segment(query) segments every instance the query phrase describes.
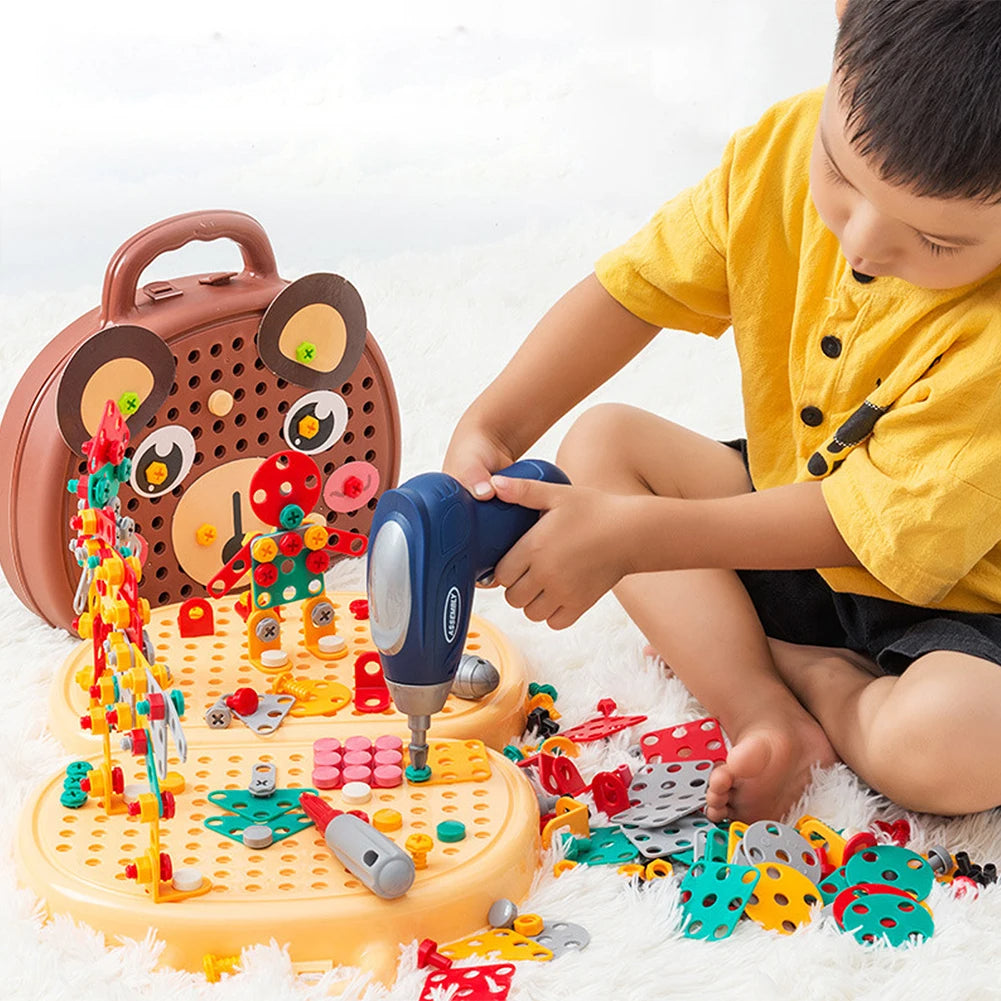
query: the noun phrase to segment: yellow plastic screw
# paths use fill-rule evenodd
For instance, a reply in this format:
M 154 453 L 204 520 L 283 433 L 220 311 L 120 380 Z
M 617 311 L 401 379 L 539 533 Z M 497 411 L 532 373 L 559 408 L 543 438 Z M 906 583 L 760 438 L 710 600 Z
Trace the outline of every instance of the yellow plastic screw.
M 211 983 L 219 982 L 222 973 L 231 973 L 236 970 L 239 960 L 239 956 L 222 957 L 212 954 L 206 954 L 203 958 L 203 968 L 207 981 Z
M 308 439 L 312 439 L 319 431 L 320 425 L 316 418 L 310 415 L 302 417 L 298 424 L 298 432 L 301 437 Z
M 204 522 L 196 531 L 196 540 L 199 546 L 207 546 L 212 544 L 218 537 L 218 532 L 215 526 Z
M 168 469 L 164 463 L 157 461 L 152 463 L 146 468 L 145 473 L 146 480 L 151 484 L 156 485 L 160 485 L 165 482 L 168 476 Z
M 261 563 L 266 563 L 274 560 L 278 552 L 277 545 L 273 538 L 263 537 L 254 542 L 251 552 L 254 560 Z
M 406 839 L 405 848 L 412 856 L 416 869 L 425 869 L 427 866 L 427 855 L 432 849 L 434 845 L 433 839 L 429 836 L 424 834 L 412 834 Z

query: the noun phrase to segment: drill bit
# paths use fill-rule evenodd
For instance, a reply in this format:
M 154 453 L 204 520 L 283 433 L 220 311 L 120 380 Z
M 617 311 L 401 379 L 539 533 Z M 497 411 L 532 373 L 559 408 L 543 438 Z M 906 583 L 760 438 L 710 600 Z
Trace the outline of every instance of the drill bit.
M 411 736 L 409 747 L 410 767 L 416 771 L 421 771 L 427 766 L 428 752 L 427 735 L 431 719 L 429 715 L 410 715 L 408 719 Z

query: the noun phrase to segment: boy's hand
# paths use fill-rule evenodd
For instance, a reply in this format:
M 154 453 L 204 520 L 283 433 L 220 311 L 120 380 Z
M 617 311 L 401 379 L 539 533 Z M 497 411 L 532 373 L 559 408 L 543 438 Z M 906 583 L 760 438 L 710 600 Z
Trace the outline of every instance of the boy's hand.
M 494 582 L 506 588 L 505 598 L 512 607 L 522 608 L 529 620 L 546 622 L 554 629 L 567 628 L 632 569 L 623 539 L 629 536 L 628 524 L 636 498 L 591 489 L 517 478 L 494 476 L 491 480 L 498 499 L 544 512 L 537 524 L 517 542 L 495 567 Z
M 491 482 L 491 474 L 512 464 L 517 458 L 506 448 L 480 431 L 463 432 L 461 425 L 453 435 L 443 462 L 442 470 L 456 479 L 479 500 L 488 500 L 494 496 L 494 488 Z

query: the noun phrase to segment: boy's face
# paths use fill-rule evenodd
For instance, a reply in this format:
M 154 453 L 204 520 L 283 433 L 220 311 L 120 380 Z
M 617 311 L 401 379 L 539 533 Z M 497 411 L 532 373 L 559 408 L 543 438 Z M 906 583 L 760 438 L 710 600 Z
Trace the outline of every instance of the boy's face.
M 849 265 L 861 273 L 876 276 L 893 276 L 927 289 L 953 288 L 979 280 L 1001 266 L 1001 207 L 963 198 L 944 199 L 915 195 L 907 189 L 882 180 L 871 162 L 861 157 L 849 142 L 837 79 L 833 76 L 825 97 L 810 163 L 810 183 L 813 200 L 823 222 L 837 237 Z

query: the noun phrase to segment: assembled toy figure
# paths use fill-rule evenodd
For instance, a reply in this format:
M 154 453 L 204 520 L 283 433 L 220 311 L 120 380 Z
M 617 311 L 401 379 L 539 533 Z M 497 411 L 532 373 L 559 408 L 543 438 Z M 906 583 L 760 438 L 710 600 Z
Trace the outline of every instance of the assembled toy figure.
M 282 451 L 264 461 L 251 480 L 250 504 L 258 519 L 277 528 L 273 533 L 252 535 L 230 561 L 207 584 L 210 595 L 216 599 L 226 594 L 249 572 L 252 580 L 246 619 L 250 662 L 267 674 L 284 670 L 289 660 L 281 645 L 280 605 L 302 600 L 303 634 L 308 651 L 320 659 L 331 660 L 346 655 L 346 647 L 336 636 L 335 608 L 325 593 L 324 574 L 330 565 L 332 551 L 359 557 L 366 552 L 368 539 L 362 534 L 332 530 L 304 521 L 306 514 L 312 510 L 320 494 L 320 471 L 313 460 L 300 452 Z

